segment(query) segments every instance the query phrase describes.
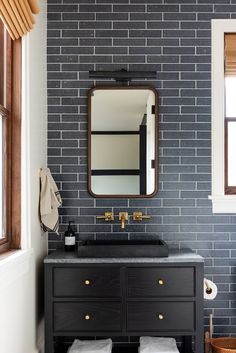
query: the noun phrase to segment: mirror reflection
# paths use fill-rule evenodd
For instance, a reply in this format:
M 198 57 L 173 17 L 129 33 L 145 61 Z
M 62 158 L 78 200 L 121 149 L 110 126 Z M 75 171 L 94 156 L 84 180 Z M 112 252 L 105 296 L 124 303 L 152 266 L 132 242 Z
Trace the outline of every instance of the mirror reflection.
M 153 88 L 147 87 L 129 87 L 98 87 L 91 90 L 89 96 L 89 190 L 92 195 L 96 197 L 108 197 L 106 196 L 121 197 L 127 196 L 140 197 L 151 196 L 156 192 L 157 154 L 157 93 Z

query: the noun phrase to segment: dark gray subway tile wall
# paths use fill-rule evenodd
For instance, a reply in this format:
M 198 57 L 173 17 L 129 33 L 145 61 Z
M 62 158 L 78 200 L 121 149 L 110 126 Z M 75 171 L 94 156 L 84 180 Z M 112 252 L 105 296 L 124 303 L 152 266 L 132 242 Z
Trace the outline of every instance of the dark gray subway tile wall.
M 211 19 L 216 18 L 230 19 L 236 17 L 236 6 L 234 0 L 84 0 L 48 0 L 48 164 L 61 191 L 63 206 L 60 210 L 61 233 L 70 219 L 74 220 L 81 238 L 105 238 L 109 236 L 131 238 L 160 237 L 172 245 L 190 247 L 205 258 L 205 275 L 217 283 L 219 292 L 216 300 L 204 303 L 206 316 L 213 311 L 216 334 L 236 334 L 236 275 L 236 217 L 231 215 L 213 215 L 211 203 L 208 199 L 211 185 L 211 109 L 210 105 L 211 85 Z M 160 95 L 159 155 L 159 190 L 154 199 L 94 199 L 87 192 L 87 92 L 95 84 L 88 76 L 88 70 L 117 70 L 123 68 L 129 70 L 157 70 L 157 79 L 141 83 L 153 84 L 158 90 Z M 124 232 L 121 232 L 117 219 L 113 225 L 96 220 L 96 216 L 112 209 L 116 214 L 121 210 L 140 210 L 152 215 L 152 220 L 138 224 L 130 221 Z M 63 236 L 49 235 L 49 249 L 55 249 L 62 246 Z

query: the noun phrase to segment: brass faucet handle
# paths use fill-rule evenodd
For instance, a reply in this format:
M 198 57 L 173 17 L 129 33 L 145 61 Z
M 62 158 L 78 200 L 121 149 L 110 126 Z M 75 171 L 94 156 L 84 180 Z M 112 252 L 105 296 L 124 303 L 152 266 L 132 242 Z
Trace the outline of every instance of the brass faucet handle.
M 104 219 L 106 221 L 113 221 L 114 219 L 114 213 L 112 212 L 105 212 L 104 215 L 98 216 L 96 216 L 96 219 Z
M 138 221 L 140 221 L 144 219 L 149 219 L 152 217 L 150 216 L 141 214 L 143 213 L 141 212 L 133 212 L 133 220 Z

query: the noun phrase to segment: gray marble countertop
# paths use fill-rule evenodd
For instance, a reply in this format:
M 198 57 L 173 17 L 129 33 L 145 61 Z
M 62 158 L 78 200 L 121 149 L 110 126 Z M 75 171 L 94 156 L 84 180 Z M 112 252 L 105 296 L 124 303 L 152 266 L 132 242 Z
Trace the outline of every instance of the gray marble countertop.
M 181 263 L 202 262 L 205 260 L 201 256 L 197 254 L 190 249 L 185 248 L 179 249 L 169 248 L 169 256 L 161 258 L 155 257 L 138 257 L 140 258 L 132 257 L 126 258 L 122 257 L 112 258 L 79 258 L 76 251 L 74 252 L 66 252 L 57 250 L 53 252 L 44 259 L 44 263 L 76 263 L 80 264 L 87 263 L 85 264 L 92 263 L 151 263 Z

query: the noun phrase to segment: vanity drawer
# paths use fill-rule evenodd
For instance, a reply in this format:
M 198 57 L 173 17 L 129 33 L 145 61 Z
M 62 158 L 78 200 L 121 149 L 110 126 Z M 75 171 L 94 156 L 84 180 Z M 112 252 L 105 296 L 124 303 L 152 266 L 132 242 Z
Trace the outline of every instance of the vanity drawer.
M 107 302 L 55 302 L 53 306 L 53 311 L 54 331 L 63 331 L 61 332 L 78 331 L 82 332 L 89 331 L 98 331 L 96 332 L 105 331 L 121 331 L 121 318 L 122 316 L 121 303 Z
M 120 272 L 120 268 L 112 268 L 104 267 L 96 268 L 64 267 L 65 268 L 56 267 L 53 273 L 54 277 L 53 286 L 53 295 L 56 297 L 118 297 L 121 295 Z
M 164 330 L 173 331 L 194 331 L 194 306 L 195 306 L 194 302 L 131 302 L 127 304 L 127 327 L 128 331 L 166 331 Z
M 170 297 L 175 296 L 194 296 L 195 289 L 194 286 L 194 279 L 195 275 L 194 268 L 192 267 L 175 268 L 171 267 L 161 267 L 157 268 L 127 268 L 127 276 L 128 284 L 127 289 L 128 293 L 128 297 L 139 297 L 166 296 Z

